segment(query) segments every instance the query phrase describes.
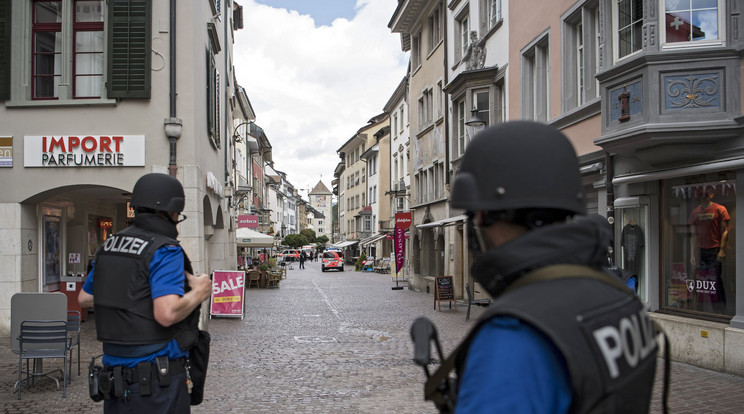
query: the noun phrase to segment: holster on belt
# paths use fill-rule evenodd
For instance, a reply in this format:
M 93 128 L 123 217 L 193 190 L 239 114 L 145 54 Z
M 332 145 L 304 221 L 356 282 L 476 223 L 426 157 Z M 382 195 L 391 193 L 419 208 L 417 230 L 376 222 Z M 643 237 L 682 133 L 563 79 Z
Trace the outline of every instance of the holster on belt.
M 161 356 L 156 358 L 156 366 L 158 378 L 159 383 L 160 387 L 166 387 L 170 385 L 170 372 L 169 361 L 167 356 Z
M 152 389 L 151 364 L 148 362 L 141 362 L 137 364 L 137 381 L 139 384 L 139 391 L 142 396 L 148 396 L 152 394 Z
M 114 396 L 118 398 L 122 397 L 124 394 L 124 385 L 123 366 L 115 366 L 113 369 L 113 378 L 114 392 Z

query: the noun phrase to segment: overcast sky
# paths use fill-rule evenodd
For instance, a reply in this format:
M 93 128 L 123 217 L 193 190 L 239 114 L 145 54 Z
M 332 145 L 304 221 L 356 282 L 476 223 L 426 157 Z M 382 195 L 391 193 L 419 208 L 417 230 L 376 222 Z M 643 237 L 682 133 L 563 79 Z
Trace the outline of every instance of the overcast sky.
M 243 0 L 244 28 L 235 32 L 234 63 L 238 84 L 244 87 L 256 113 L 256 124 L 263 128 L 272 146 L 275 168 L 286 173 L 290 183 L 300 190 L 312 189 L 320 179 L 330 190 L 334 169 L 340 160 L 336 151 L 374 116 L 382 113 L 384 106 L 405 74 L 409 55 L 401 51 L 400 35 L 391 33 L 387 26 L 397 5 L 397 0 Z M 303 198 L 307 200 L 307 191 L 300 191 Z

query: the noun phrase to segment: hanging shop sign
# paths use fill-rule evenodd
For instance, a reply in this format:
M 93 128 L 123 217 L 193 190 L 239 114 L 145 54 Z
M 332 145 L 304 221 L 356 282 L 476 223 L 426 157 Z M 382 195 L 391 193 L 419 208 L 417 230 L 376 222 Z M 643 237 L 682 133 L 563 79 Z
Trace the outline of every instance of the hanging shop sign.
M 412 213 L 410 212 L 406 212 L 402 213 L 395 213 L 395 227 L 399 227 L 405 230 L 406 229 L 410 227 L 412 220 Z
M 145 135 L 50 135 L 48 136 L 24 136 L 24 167 L 112 167 L 145 166 Z
M 259 225 L 258 220 L 259 219 L 258 215 L 238 215 L 238 228 L 258 228 Z

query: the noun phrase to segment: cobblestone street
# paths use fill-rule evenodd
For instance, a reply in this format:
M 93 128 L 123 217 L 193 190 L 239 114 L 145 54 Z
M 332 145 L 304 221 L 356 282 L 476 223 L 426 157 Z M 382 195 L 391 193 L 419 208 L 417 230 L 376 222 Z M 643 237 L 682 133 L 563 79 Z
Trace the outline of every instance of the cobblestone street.
M 216 318 L 210 321 L 212 348 L 204 403 L 191 410 L 196 413 L 297 413 L 435 413 L 433 404 L 423 401 L 422 393 L 424 377 L 422 369 L 413 364 L 409 327 L 414 318 L 424 315 L 434 321 L 438 328 L 443 347 L 448 354 L 464 335 L 483 308 L 473 307 L 470 323 L 465 321 L 466 306 L 459 302 L 457 310 L 433 310 L 433 296 L 406 290 L 391 290 L 391 276 L 368 272 L 321 272 L 319 262 L 308 262 L 305 270 L 290 270 L 278 289 L 247 289 L 244 319 Z M 102 404 L 89 401 L 85 374 L 90 357 L 100 353 L 100 344 L 95 340 L 94 323 L 91 319 L 83 325 L 82 376 L 77 376 L 77 356 L 73 362 L 73 378 L 64 399 L 51 380 L 38 378 L 35 385 L 22 391 L 22 400 L 18 401 L 12 390 L 17 377 L 18 359 L 9 349 L 7 340 L 0 349 L 0 410 L 5 413 L 90 413 L 102 411 Z M 671 413 L 744 413 L 744 378 L 713 372 L 682 364 L 672 364 Z M 652 412 L 660 412 L 660 379 L 658 374 Z M 45 363 L 45 368 L 61 366 L 61 361 Z

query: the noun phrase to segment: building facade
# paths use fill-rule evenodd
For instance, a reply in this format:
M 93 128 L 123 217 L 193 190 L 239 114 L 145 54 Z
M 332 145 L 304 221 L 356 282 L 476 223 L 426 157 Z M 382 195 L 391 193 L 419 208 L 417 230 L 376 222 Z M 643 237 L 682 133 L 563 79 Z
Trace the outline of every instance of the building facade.
M 357 255 L 360 251 L 358 245 L 359 241 L 372 235 L 372 210 L 369 206 L 367 182 L 367 164 L 362 156 L 366 150 L 377 144 L 375 135 L 385 128 L 389 129 L 389 118 L 383 113 L 372 118 L 336 151 L 342 160 L 336 169 L 335 176 L 338 180 L 339 194 L 339 238 L 338 242 L 344 243 L 341 247 L 348 248 L 351 254 Z
M 440 226 L 424 227 L 419 226 L 440 221 L 449 217 L 448 197 L 449 165 L 447 150 L 449 140 L 448 121 L 445 108 L 444 87 L 447 83 L 445 29 L 445 13 L 447 2 L 441 0 L 423 1 L 412 1 L 402 0 L 398 5 L 388 25 L 393 33 L 401 33 L 402 51 L 410 51 L 408 98 L 411 109 L 408 115 L 411 139 L 410 182 L 412 221 L 409 239 L 410 243 L 410 259 L 412 266 L 409 278 L 409 287 L 416 290 L 433 291 L 435 276 L 444 275 L 447 270 L 445 257 L 447 249 L 444 232 Z
M 0 331 L 8 331 L 10 316 L 10 296 L 18 291 L 59 291 L 62 276 L 84 273 L 98 246 L 111 234 L 128 226 L 134 213 L 127 207 L 131 189 L 138 178 L 149 172 L 171 173 L 183 183 L 186 195 L 185 215 L 190 218 L 179 225 L 180 239 L 197 272 L 234 267 L 236 260 L 234 222 L 225 190 L 233 181 L 232 99 L 236 86 L 232 72 L 232 33 L 239 8 L 231 1 L 179 2 L 177 10 L 170 3 L 147 0 L 74 2 L 65 0 L 33 2 L 14 0 L 2 2 L 0 20 L 7 30 L 0 31 L 0 54 L 5 57 L 0 64 L 0 108 L 2 155 L 0 174 L 7 185 L 0 196 L 0 227 L 3 235 L 0 247 L 1 284 L 5 300 L 0 301 Z
M 376 258 L 389 257 L 392 249 L 391 242 L 386 239 L 386 235 L 391 233 L 393 229 L 388 218 L 390 214 L 390 197 L 389 193 L 390 185 L 389 167 L 390 133 L 391 127 L 386 125 L 373 134 L 374 142 L 360 157 L 367 165 L 367 201 L 371 211 L 371 217 L 363 217 L 363 226 L 365 230 L 369 227 L 369 233 L 360 242 L 360 246 L 365 252 L 367 256 L 371 256 Z
M 674 360 L 740 374 L 744 373 L 744 351 L 741 346 L 744 335 L 744 301 L 738 299 L 744 292 L 744 272 L 737 262 L 744 250 L 736 241 L 744 234 L 744 226 L 735 219 L 741 196 L 736 190 L 737 179 L 744 174 L 744 156 L 740 144 L 744 136 L 742 126 L 742 72 L 743 22 L 740 15 L 744 6 L 740 1 L 712 1 L 702 5 L 677 2 L 628 0 L 622 2 L 598 1 L 599 45 L 597 80 L 601 98 L 600 134 L 593 142 L 609 154 L 612 173 L 608 189 L 608 210 L 615 226 L 615 260 L 621 266 L 637 270 L 642 280 L 641 295 L 658 320 L 673 334 L 672 349 Z M 701 337 L 701 331 L 708 332 L 711 340 Z
M 408 166 L 410 165 L 410 132 L 408 118 L 408 74 L 401 81 L 385 105 L 384 110 L 390 118 L 391 122 L 389 157 L 387 165 L 389 172 L 389 217 L 380 217 L 389 222 L 382 227 L 394 230 L 395 226 L 395 213 L 410 213 L 410 175 Z M 410 249 L 410 231 L 409 238 L 404 240 L 405 259 L 403 268 L 398 274 L 398 278 L 407 278 L 410 273 L 411 254 Z M 380 241 L 387 243 L 393 241 L 385 239 Z

